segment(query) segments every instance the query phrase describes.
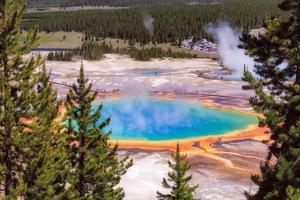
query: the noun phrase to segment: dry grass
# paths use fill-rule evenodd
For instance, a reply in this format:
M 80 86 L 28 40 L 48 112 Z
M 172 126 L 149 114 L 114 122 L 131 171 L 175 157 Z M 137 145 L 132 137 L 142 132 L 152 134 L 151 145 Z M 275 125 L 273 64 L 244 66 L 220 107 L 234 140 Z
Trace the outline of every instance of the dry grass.
M 38 42 L 39 46 L 37 47 L 42 48 L 75 48 L 80 46 L 82 42 L 83 33 L 71 32 L 56 32 L 52 33 L 40 32 L 38 34 L 39 38 L 40 38 Z

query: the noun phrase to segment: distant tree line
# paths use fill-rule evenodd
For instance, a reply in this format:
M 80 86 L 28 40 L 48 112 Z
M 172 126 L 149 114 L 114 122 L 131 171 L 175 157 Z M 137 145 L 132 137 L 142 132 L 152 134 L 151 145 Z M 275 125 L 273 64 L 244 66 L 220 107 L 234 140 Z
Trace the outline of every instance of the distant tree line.
M 29 7 L 44 7 L 55 6 L 59 7 L 80 6 L 103 6 L 122 7 L 134 6 L 143 5 L 164 4 L 194 4 L 209 3 L 213 3 L 220 2 L 220 0 L 27 0 L 27 3 Z
M 103 58 L 104 54 L 112 53 L 119 54 L 125 54 L 136 60 L 143 61 L 149 61 L 153 58 L 164 58 L 168 57 L 175 58 L 194 58 L 197 56 L 190 53 L 180 52 L 174 51 L 169 48 L 167 51 L 159 47 L 154 46 L 148 48 L 144 47 L 138 48 L 132 45 L 130 47 L 126 47 L 120 48 L 121 47 L 113 48 L 111 43 L 107 44 L 106 42 L 98 42 L 94 40 L 86 40 L 80 48 L 73 49 L 73 50 L 66 54 L 58 53 L 58 57 L 59 59 L 61 54 L 63 55 L 71 56 L 76 55 L 81 57 L 87 60 L 99 60 Z M 47 56 L 49 61 L 49 55 L 53 56 L 51 52 Z M 63 61 L 65 60 L 53 59 L 59 61 Z
M 72 61 L 73 53 L 73 51 L 57 51 L 55 52 L 51 51 L 51 52 L 47 54 L 47 60 L 52 61 Z
M 134 47 L 130 48 L 129 53 L 130 57 L 140 61 L 149 61 L 153 58 L 163 58 L 167 57 L 176 58 L 194 58 L 198 56 L 189 53 L 181 52 L 172 51 L 169 47 L 168 50 L 165 50 L 161 48 L 157 47 L 153 46 L 155 47 L 147 48 L 143 48 L 139 49 Z
M 87 41 L 82 44 L 81 48 L 78 48 L 74 50 L 74 54 L 77 55 L 78 55 L 87 60 L 99 60 L 104 57 L 102 56 L 106 53 L 110 53 L 112 48 L 111 46 L 106 45 L 106 43 L 99 44 L 96 42 L 91 41 Z
M 210 23 L 215 23 L 221 21 L 228 21 L 234 26 L 240 28 L 257 28 L 262 26 L 264 20 L 271 16 L 277 16 L 282 13 L 277 6 L 279 0 L 228 0 L 220 4 L 188 5 L 163 5 L 139 8 L 140 7 L 125 9 L 101 10 L 92 10 L 48 12 L 34 13 L 27 13 L 24 17 L 22 26 L 25 31 L 34 26 L 38 25 L 40 31 L 52 32 L 59 31 L 72 31 L 85 33 L 88 37 L 105 38 L 117 38 L 135 41 L 144 44 L 151 42 L 157 43 L 169 42 L 177 45 L 184 39 L 190 37 L 197 39 L 201 39 L 206 38 L 212 40 L 211 36 L 206 31 L 206 25 Z M 145 12 L 150 14 L 154 19 L 154 30 L 147 30 L 143 23 Z
M 103 58 L 104 54 L 111 53 L 117 53 L 122 52 L 117 49 L 114 50 L 111 44 L 109 44 L 109 45 L 104 42 L 100 43 L 92 40 L 88 41 L 84 41 L 80 48 L 70 49 L 67 51 L 56 51 L 54 52 L 52 51 L 47 54 L 46 59 L 50 61 L 72 61 L 73 56 L 79 56 L 87 60 L 99 60 Z

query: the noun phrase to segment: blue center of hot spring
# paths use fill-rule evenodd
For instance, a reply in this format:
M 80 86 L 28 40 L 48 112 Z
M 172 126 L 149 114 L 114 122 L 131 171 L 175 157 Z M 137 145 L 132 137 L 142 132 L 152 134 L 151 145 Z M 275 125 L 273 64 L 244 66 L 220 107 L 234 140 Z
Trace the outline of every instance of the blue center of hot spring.
M 146 140 L 169 140 L 190 138 L 211 135 L 223 134 L 231 131 L 243 129 L 252 124 L 257 124 L 257 119 L 255 116 L 233 111 L 223 110 L 210 108 L 202 105 L 181 100 L 173 100 L 171 101 L 145 97 L 143 98 L 123 98 L 116 100 L 109 100 L 104 102 L 104 107 L 102 112 L 102 116 L 111 116 L 112 120 L 106 130 L 112 130 L 112 139 L 126 139 L 137 140 L 141 139 Z M 102 117 L 99 122 L 103 120 Z

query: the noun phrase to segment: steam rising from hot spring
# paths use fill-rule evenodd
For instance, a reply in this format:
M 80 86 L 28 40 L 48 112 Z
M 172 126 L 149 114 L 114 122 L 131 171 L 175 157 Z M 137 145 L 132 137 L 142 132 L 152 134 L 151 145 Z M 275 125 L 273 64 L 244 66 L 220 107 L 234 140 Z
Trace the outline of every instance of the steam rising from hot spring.
M 128 101 L 124 104 L 122 104 L 121 108 L 114 112 L 114 110 L 109 110 L 113 117 L 113 122 L 119 125 L 114 127 L 120 132 L 124 131 L 125 127 L 122 124 L 127 126 L 127 130 L 138 130 L 143 132 L 148 130 L 151 125 L 154 130 L 159 130 L 163 127 L 175 126 L 186 118 L 190 111 L 191 107 L 183 107 L 181 101 L 173 101 L 172 110 L 168 107 L 164 106 L 152 106 L 159 101 L 152 101 L 147 98 L 139 97 L 132 101 Z M 127 123 L 125 124 L 121 123 L 123 119 L 119 117 L 124 115 L 128 116 L 130 115 L 135 122 Z M 149 116 L 151 116 L 151 121 L 149 121 Z M 146 111 L 150 112 L 150 114 L 146 112 Z M 191 125 L 190 123 L 185 125 Z M 135 134 L 139 134 L 137 131 Z M 151 113 L 149 109 L 150 109 L 151 107 Z
M 153 35 L 154 27 L 154 18 L 148 14 L 146 14 L 143 21 L 144 25 L 151 35 Z
M 240 38 L 242 31 L 238 29 L 234 29 L 226 22 L 222 22 L 214 25 L 208 25 L 206 29 L 208 33 L 212 34 L 212 35 L 215 39 L 217 41 L 218 45 L 219 54 L 223 63 L 225 67 L 232 69 L 235 73 L 241 77 L 243 76 L 244 66 L 245 64 L 249 71 L 253 72 L 254 64 L 255 64 L 253 58 L 249 57 L 250 56 L 245 55 L 245 51 L 242 49 L 238 48 L 238 46 L 240 42 L 239 38 Z
M 135 139 L 158 140 L 164 140 L 189 138 L 213 134 L 218 134 L 242 129 L 251 124 L 257 124 L 257 118 L 253 116 L 247 116 L 243 114 L 217 110 L 208 108 L 204 106 L 179 99 L 169 100 L 165 100 L 142 96 L 140 97 L 128 97 L 106 102 L 104 107 L 103 116 L 107 116 L 111 115 L 112 119 L 110 126 L 113 132 L 112 138 L 117 139 Z

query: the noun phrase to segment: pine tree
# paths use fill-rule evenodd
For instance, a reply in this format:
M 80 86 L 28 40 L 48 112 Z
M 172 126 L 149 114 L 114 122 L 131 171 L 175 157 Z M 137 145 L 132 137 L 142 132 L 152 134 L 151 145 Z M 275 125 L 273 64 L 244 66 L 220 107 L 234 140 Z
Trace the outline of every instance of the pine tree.
M 261 164 L 261 175 L 253 175 L 252 180 L 259 187 L 257 192 L 253 194 L 246 193 L 247 198 L 252 200 L 270 200 L 299 199 L 300 193 L 300 47 L 300 0 L 285 0 L 278 6 L 283 10 L 289 12 L 290 16 L 287 20 L 281 20 L 277 18 L 270 19 L 265 25 L 266 32 L 257 38 L 245 33 L 242 38 L 242 47 L 247 50 L 248 54 L 254 57 L 257 63 L 255 70 L 259 77 L 257 80 L 249 71 L 245 71 L 244 78 L 248 83 L 245 88 L 249 88 L 254 90 L 256 94 L 250 101 L 255 110 L 264 114 L 264 118 L 260 119 L 260 125 L 269 127 L 271 132 L 270 139 L 266 142 L 269 144 L 268 155 L 265 162 Z
M 111 146 L 109 142 L 111 131 L 105 132 L 103 129 L 110 123 L 110 118 L 105 119 L 103 122 L 99 122 L 101 115 L 102 105 L 94 107 L 92 103 L 95 99 L 97 95 L 97 92 L 90 94 L 92 86 L 89 81 L 85 76 L 83 67 L 81 64 L 80 75 L 77 82 L 69 92 L 66 105 L 67 109 L 68 139 L 69 143 L 68 154 L 69 171 L 68 178 L 68 182 L 70 185 L 69 192 L 69 198 L 74 199 L 114 200 L 123 199 L 125 195 L 123 189 L 117 186 L 119 184 L 121 177 L 132 164 L 132 161 L 127 157 L 120 159 L 118 158 L 117 153 L 118 145 Z
M 35 120 L 31 120 L 28 133 L 20 135 L 20 146 L 23 152 L 22 153 L 23 157 L 22 164 L 26 166 L 26 168 L 22 174 L 21 178 L 21 182 L 18 193 L 22 196 L 24 200 L 38 199 L 42 200 L 47 199 L 63 199 L 66 192 L 65 190 L 66 180 L 64 163 L 66 159 L 66 155 L 63 151 L 64 146 L 66 143 L 64 135 L 60 134 L 63 127 L 58 120 L 60 113 L 58 108 L 62 105 L 57 99 L 57 95 L 49 81 L 49 76 L 46 72 L 45 65 L 38 76 L 36 92 L 33 97 L 34 99 L 32 107 L 35 112 Z
M 157 199 L 162 200 L 196 200 L 195 196 L 194 198 L 194 193 L 198 186 L 199 185 L 191 186 L 190 187 L 189 183 L 192 178 L 192 175 L 187 175 L 187 172 L 190 168 L 191 167 L 187 159 L 187 156 L 180 153 L 180 148 L 178 143 L 177 145 L 176 152 L 172 154 L 173 161 L 168 161 L 168 164 L 172 171 L 168 173 L 168 179 L 164 178 L 163 179 L 162 183 L 163 187 L 171 190 L 172 191 L 168 194 L 162 194 L 161 192 L 157 192 Z
M 19 183 L 18 176 L 21 170 L 20 161 L 21 160 L 18 135 L 24 133 L 24 128 L 27 125 L 19 121 L 21 117 L 29 118 L 31 114 L 30 107 L 31 91 L 35 83 L 33 76 L 35 67 L 39 64 L 40 59 L 34 60 L 33 58 L 28 62 L 24 62 L 21 57 L 24 53 L 28 53 L 30 48 L 36 37 L 35 33 L 29 32 L 24 43 L 20 44 L 19 24 L 24 7 L 19 5 L 20 1 L 4 1 L 4 12 L 1 18 L 0 37 L 0 86 L 1 90 L 0 97 L 0 103 L 1 107 L 0 112 L 0 145 L 1 149 L 0 158 L 0 172 L 1 170 L 0 180 L 3 184 L 4 194 L 6 196 L 12 195 L 12 191 L 17 188 Z
M 54 52 L 50 51 L 52 52 L 48 53 L 47 58 L 47 60 L 52 61 L 54 60 Z
M 53 187 L 58 186 L 53 182 L 57 181 L 57 171 L 51 168 L 53 163 L 59 163 L 59 155 L 54 155 L 55 150 L 48 148 L 51 140 L 55 143 L 55 139 L 49 135 L 53 127 L 57 112 L 56 96 L 48 82 L 48 76 L 42 68 L 43 63 L 41 57 L 31 57 L 30 59 L 23 60 L 22 56 L 30 51 L 37 39 L 37 35 L 35 30 L 28 32 L 24 35 L 20 33 L 20 23 L 24 7 L 24 2 L 20 0 L 9 0 L 1 2 L 1 6 L 0 31 L 0 132 L 0 178 L 2 193 L 5 199 L 15 199 L 20 196 L 26 199 L 50 199 L 49 195 L 60 192 Z M 43 186 L 44 191 L 36 188 L 38 185 Z M 37 198 L 43 191 L 45 195 L 41 198 Z M 43 174 L 46 169 L 50 170 L 48 174 Z M 42 183 L 51 183 L 52 185 L 48 185 Z

